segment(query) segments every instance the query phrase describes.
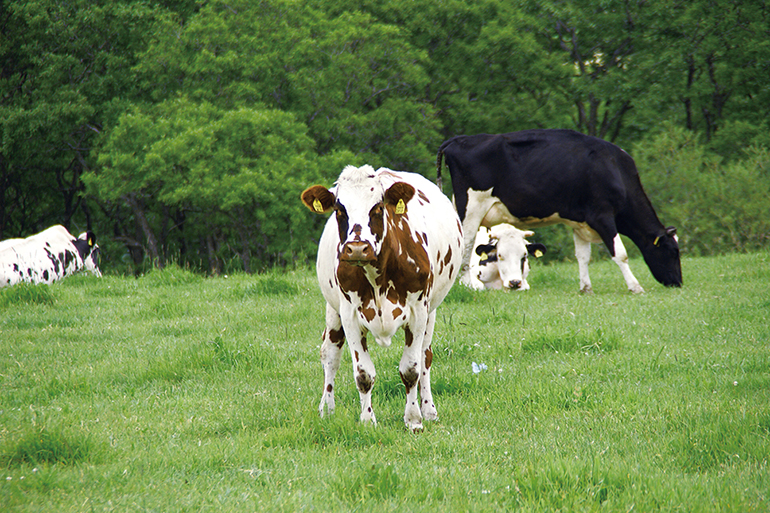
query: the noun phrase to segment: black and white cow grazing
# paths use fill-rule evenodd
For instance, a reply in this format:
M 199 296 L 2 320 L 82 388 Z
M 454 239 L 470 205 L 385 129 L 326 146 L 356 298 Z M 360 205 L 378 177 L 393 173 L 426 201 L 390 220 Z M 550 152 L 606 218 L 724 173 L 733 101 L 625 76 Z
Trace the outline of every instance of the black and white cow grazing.
M 318 184 L 307 189 L 301 195 L 302 202 L 312 211 L 321 214 L 334 211 L 335 215 L 328 220 L 320 240 L 317 259 L 317 276 L 326 304 L 326 323 L 321 350 L 321 359 L 324 371 L 324 386 L 319 411 L 323 417 L 325 406 L 331 414 L 335 408 L 334 381 L 341 359 L 341 353 L 346 337 L 352 357 L 353 374 L 361 401 L 360 421 L 377 423 L 371 402 L 371 392 L 375 379 L 375 369 L 368 352 L 367 333 L 371 333 L 378 345 L 389 346 L 393 335 L 401 327 L 405 333 L 405 346 L 399 366 L 400 375 L 406 390 L 405 425 L 412 430 L 422 430 L 422 419 L 431 420 L 438 418 L 430 387 L 430 372 L 433 356 L 431 344 L 437 308 L 452 287 L 460 268 L 462 237 L 461 223 L 450 201 L 432 182 L 417 174 L 365 167 L 346 166 L 331 190 Z
M 98 266 L 99 249 L 95 242 L 95 236 L 89 231 L 76 238 L 60 225 L 55 225 L 39 233 L 23 239 L 10 239 L 0 242 L 0 287 L 12 285 L 23 282 L 30 283 L 50 283 L 84 269 L 97 276 L 102 276 Z
M 527 278 L 530 271 L 529 256 L 540 257 L 546 253 L 546 248 L 543 244 L 527 242 L 526 238 L 535 234 L 531 231 L 522 231 L 507 223 L 495 225 L 491 228 L 480 227 L 474 243 L 474 250 L 470 260 L 470 286 L 477 290 L 489 289 L 498 290 L 502 289 L 523 291 L 531 289 Z
M 468 284 L 468 265 L 475 235 L 480 225 L 489 226 L 507 222 L 521 228 L 534 228 L 562 222 L 572 228 L 582 293 L 593 292 L 588 270 L 592 243 L 603 242 L 622 272 L 629 290 L 637 294 L 644 291 L 629 268 L 627 253 L 618 234 L 626 235 L 638 246 L 653 276 L 665 286 L 682 286 L 682 277 L 678 241 L 674 228 L 662 225 L 642 187 L 633 158 L 614 144 L 569 130 L 529 130 L 495 135 L 458 136 L 444 142 L 439 148 L 437 159 L 438 183 L 440 183 L 442 155 L 450 171 L 457 210 L 462 220 L 465 234 L 461 280 Z

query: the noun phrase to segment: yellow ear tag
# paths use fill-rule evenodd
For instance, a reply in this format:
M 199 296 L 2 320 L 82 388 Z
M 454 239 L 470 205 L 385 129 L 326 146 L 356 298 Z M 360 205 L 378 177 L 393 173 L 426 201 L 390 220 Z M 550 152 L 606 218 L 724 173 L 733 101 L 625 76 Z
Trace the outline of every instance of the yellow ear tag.
M 535 257 L 538 258 L 542 257 L 543 256 L 543 252 L 540 250 L 536 250 L 535 253 Z
M 395 213 L 401 215 L 399 214 L 404 214 L 404 213 L 406 209 L 405 204 L 403 199 L 399 199 L 399 200 L 396 206 Z
M 656 246 L 658 246 L 660 237 L 656 237 L 653 244 Z
M 319 213 L 323 213 L 324 210 L 322 205 L 319 199 L 315 198 L 313 202 L 313 207 L 315 211 Z
M 484 261 L 488 259 L 488 254 L 485 252 L 483 252 L 480 256 L 480 261 Z

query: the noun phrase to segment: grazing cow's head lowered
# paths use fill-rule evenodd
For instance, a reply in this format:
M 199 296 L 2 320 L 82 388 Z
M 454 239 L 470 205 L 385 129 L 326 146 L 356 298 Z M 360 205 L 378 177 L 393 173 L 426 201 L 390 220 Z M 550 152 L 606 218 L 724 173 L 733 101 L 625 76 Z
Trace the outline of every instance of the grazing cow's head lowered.
M 648 243 L 641 246 L 643 257 L 655 279 L 664 285 L 670 287 L 681 287 L 683 281 L 682 276 L 678 238 L 676 234 L 676 228 L 670 226 L 659 233 Z
M 339 259 L 352 265 L 362 266 L 376 261 L 387 235 L 388 225 L 384 220 L 387 211 L 388 217 L 406 215 L 406 203 L 411 200 L 415 193 L 414 187 L 404 182 L 397 182 L 384 191 L 379 180 L 375 179 L 375 170 L 370 166 L 357 167 L 347 166 L 332 189 L 317 185 L 306 189 L 302 195 L 302 201 L 310 209 L 317 213 L 325 213 L 333 209 L 335 213 L 339 232 Z

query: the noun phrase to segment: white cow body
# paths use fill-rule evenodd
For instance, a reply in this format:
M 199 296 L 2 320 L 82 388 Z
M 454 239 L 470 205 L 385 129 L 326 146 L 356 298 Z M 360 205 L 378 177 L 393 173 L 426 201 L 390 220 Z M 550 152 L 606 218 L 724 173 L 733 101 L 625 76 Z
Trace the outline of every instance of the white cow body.
M 39 233 L 23 239 L 8 239 L 0 243 L 0 287 L 13 285 L 19 283 L 50 283 L 84 269 L 98 276 L 102 276 L 98 266 L 99 249 L 93 234 L 88 231 L 76 239 L 62 225 L 55 225 Z
M 368 352 L 366 336 L 370 332 L 379 345 L 389 346 L 393 335 L 401 327 L 405 333 L 405 346 L 399 369 L 407 394 L 404 422 L 412 430 L 422 429 L 422 418 L 435 419 L 437 415 L 430 388 L 431 342 L 437 308 L 449 291 L 458 273 L 462 256 L 462 234 L 460 221 L 451 203 L 432 182 L 419 175 L 382 168 L 376 171 L 370 166 L 357 167 L 347 166 L 331 190 L 321 186 L 310 187 L 302 195 L 303 202 L 313 211 L 323 213 L 334 210 L 336 215 L 328 220 L 319 243 L 317 273 L 320 287 L 327 304 L 321 358 L 324 369 L 324 387 L 319 412 L 323 415 L 325 406 L 330 414 L 334 409 L 334 379 L 340 364 L 342 346 L 347 338 L 352 357 L 354 378 L 361 398 L 361 421 L 377 423 L 371 404 L 371 391 L 375 378 L 375 369 Z
M 497 266 L 497 254 L 495 249 L 493 253 L 483 251 L 478 253 L 474 250 L 470 256 L 470 269 L 467 286 L 476 290 L 498 290 L 502 289 L 502 283 Z M 473 246 L 474 249 L 493 242 L 491 238 L 489 228 L 482 226 L 477 232 Z

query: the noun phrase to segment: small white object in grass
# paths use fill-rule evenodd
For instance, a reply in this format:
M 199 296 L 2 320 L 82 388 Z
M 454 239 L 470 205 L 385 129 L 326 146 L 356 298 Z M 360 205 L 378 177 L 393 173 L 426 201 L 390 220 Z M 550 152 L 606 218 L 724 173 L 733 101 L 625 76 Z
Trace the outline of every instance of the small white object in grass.
M 474 374 L 476 374 L 480 373 L 480 372 L 488 369 L 487 365 L 483 363 L 479 364 L 475 363 L 477 362 L 472 362 L 472 369 Z

